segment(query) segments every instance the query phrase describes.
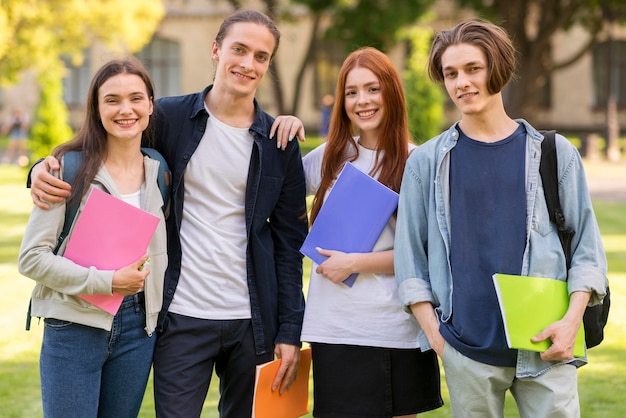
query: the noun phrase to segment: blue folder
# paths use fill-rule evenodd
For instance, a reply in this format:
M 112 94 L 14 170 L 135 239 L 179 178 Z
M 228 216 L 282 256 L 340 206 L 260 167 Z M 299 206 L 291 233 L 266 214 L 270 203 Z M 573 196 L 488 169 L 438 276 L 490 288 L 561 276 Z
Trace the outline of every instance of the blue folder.
M 300 250 L 302 254 L 308 257 L 319 265 L 329 258 L 319 254 L 315 247 L 330 250 L 337 250 L 349 253 L 357 252 L 362 253 L 371 252 L 375 244 L 396 208 L 398 203 L 398 194 L 373 178 L 359 170 L 350 163 L 346 163 L 318 214 Z M 354 273 L 343 282 L 351 288 L 358 274 Z

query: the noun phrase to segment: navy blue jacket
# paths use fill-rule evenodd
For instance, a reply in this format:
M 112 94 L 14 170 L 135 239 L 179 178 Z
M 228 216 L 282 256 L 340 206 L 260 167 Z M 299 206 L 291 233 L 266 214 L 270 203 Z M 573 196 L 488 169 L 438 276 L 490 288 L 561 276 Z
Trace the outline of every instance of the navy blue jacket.
M 269 140 L 269 131 L 274 119 L 263 111 L 255 100 L 256 117 L 249 131 L 254 139 L 245 198 L 245 213 L 248 242 L 247 249 L 247 279 L 250 297 L 252 326 L 257 354 L 272 352 L 276 343 L 285 343 L 299 346 L 304 307 L 304 299 L 302 289 L 302 257 L 299 250 L 307 232 L 305 180 L 298 141 L 291 141 L 285 151 L 277 149 L 275 140 Z M 213 86 L 209 86 L 200 93 L 159 99 L 155 106 L 156 148 L 162 153 L 171 168 L 173 178 L 170 211 L 167 221 L 169 263 L 165 277 L 163 307 L 159 316 L 158 329 L 162 330 L 164 319 L 174 295 L 180 275 L 181 261 L 180 232 L 184 200 L 184 175 L 186 167 L 204 134 L 208 117 L 204 104 L 204 98 Z

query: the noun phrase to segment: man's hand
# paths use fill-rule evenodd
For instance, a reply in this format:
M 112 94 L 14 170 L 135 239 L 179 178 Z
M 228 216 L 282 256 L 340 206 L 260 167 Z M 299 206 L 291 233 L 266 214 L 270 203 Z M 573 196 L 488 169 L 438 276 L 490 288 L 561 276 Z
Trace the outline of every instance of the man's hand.
M 590 298 L 590 293 L 578 291 L 570 294 L 570 302 L 567 313 L 562 319 L 549 325 L 541 332 L 530 340 L 533 342 L 539 342 L 547 339 L 551 339 L 552 345 L 544 352 L 539 356 L 545 361 L 551 361 L 570 360 L 574 358 L 574 349 L 576 336 L 581 325 L 585 309 Z
M 275 349 L 275 354 L 277 358 L 282 359 L 274 380 L 272 384 L 272 392 L 280 388 L 280 394 L 283 394 L 286 390 L 290 388 L 296 377 L 298 365 L 300 360 L 300 348 L 297 346 L 286 344 L 276 344 Z
M 294 116 L 289 116 L 281 115 L 276 118 L 270 130 L 270 139 L 276 137 L 277 148 L 285 149 L 289 141 L 290 141 L 297 137 L 301 142 L 305 141 L 305 131 L 301 120 Z
M 574 358 L 574 348 L 576 336 L 581 323 L 571 324 L 561 320 L 551 324 L 540 333 L 531 339 L 532 342 L 539 342 L 550 338 L 552 344 L 548 349 L 539 356 L 545 361 L 551 361 L 570 360 Z
M 71 185 L 50 174 L 50 171 L 60 170 L 60 164 L 58 160 L 52 156 L 48 156 L 43 162 L 35 165 L 32 170 L 31 175 L 31 197 L 35 205 L 42 209 L 49 209 L 49 203 L 62 203 L 71 193 Z
M 436 352 L 439 357 L 443 359 L 443 353 L 445 345 L 445 341 L 439 330 L 439 321 L 432 305 L 430 302 L 422 302 L 410 305 L 410 309 L 418 321 L 424 332 L 432 349 Z

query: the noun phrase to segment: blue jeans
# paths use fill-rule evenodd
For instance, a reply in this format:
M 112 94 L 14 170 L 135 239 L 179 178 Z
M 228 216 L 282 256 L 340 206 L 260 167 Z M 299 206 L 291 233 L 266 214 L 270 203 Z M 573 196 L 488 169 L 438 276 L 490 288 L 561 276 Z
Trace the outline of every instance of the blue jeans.
M 111 331 L 46 317 L 40 360 L 40 371 L 44 417 L 49 418 L 89 418 L 93 417 L 112 418 L 136 417 L 140 409 L 149 376 L 156 337 L 156 333 L 149 337 L 144 330 L 145 320 L 143 294 L 125 297 L 120 309 L 114 318 Z

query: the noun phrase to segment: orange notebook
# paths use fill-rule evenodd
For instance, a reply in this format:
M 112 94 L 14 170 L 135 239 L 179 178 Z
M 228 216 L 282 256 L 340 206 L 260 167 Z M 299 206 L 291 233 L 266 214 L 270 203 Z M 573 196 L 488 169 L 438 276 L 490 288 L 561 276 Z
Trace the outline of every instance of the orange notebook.
M 256 366 L 256 376 L 252 418 L 296 418 L 305 415 L 309 412 L 308 404 L 309 398 L 309 377 L 311 362 L 311 349 L 308 347 L 301 350 L 301 359 L 298 368 L 297 376 L 291 387 L 281 395 L 279 390 L 272 391 L 271 386 L 277 371 L 280 365 L 280 359 L 276 360 Z

